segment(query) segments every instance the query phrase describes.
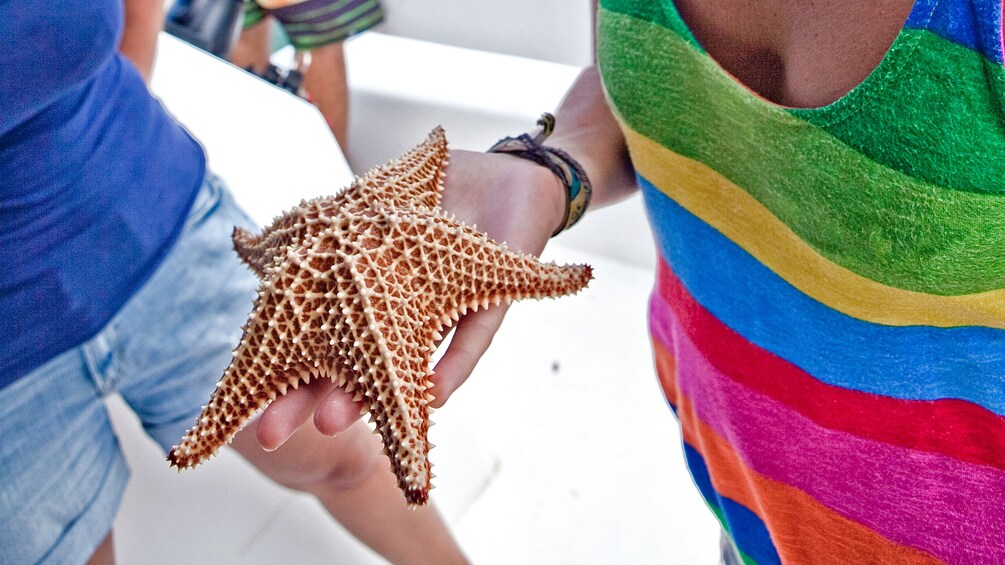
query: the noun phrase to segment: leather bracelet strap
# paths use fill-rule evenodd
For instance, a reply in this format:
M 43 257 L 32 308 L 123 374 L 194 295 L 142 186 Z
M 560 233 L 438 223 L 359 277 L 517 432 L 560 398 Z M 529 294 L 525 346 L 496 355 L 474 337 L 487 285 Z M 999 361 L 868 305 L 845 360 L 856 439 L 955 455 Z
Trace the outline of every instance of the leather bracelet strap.
M 528 133 L 501 139 L 487 151 L 493 153 L 504 153 L 527 159 L 546 167 L 553 172 L 565 188 L 566 194 L 566 208 L 563 220 L 559 227 L 553 232 L 552 237 L 575 225 L 584 215 L 592 195 L 592 186 L 582 166 L 564 151 L 543 145 L 543 141 L 553 132 L 555 121 L 554 115 L 545 112 L 537 123 L 542 128 L 532 136 Z

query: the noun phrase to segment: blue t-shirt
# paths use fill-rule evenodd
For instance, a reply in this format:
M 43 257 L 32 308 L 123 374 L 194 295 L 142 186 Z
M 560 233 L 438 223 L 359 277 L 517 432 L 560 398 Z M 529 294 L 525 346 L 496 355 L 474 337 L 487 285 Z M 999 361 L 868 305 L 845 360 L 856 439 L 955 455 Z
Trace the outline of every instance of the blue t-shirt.
M 0 389 L 60 353 L 91 338 L 145 282 L 176 239 L 205 173 L 205 154 L 197 142 L 169 116 L 157 100 L 151 96 L 136 69 L 116 51 L 123 24 L 122 0 L 67 0 L 60 2 L 11 0 L 0 2 Z

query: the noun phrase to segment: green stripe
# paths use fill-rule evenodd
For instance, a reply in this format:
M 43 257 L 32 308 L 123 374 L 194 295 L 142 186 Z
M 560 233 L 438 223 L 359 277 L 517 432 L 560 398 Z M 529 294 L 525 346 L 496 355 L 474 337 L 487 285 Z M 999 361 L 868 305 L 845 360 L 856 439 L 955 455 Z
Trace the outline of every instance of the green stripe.
M 317 17 L 326 15 L 341 9 L 354 0 L 337 0 L 336 2 L 308 11 L 296 14 L 296 18 L 301 21 L 306 20 L 313 19 Z M 372 5 L 377 2 L 374 0 L 373 2 L 369 2 L 368 4 Z
M 749 192 L 821 255 L 865 277 L 898 288 L 945 295 L 966 294 L 1005 287 L 1005 199 L 986 192 L 1005 192 L 1005 173 L 999 169 L 1002 159 L 985 154 L 982 166 L 975 166 L 971 157 L 957 156 L 965 171 L 940 172 L 962 178 L 970 175 L 968 188 L 988 191 L 983 193 L 948 189 L 924 181 L 916 169 L 907 169 L 911 176 L 885 166 L 803 118 L 807 112 L 790 112 L 755 97 L 718 68 L 716 63 L 672 30 L 635 18 L 601 9 L 597 52 L 608 92 L 618 113 L 631 127 L 677 153 L 706 164 Z M 876 127 L 875 136 L 882 136 L 892 119 L 869 114 L 849 114 L 845 120 L 858 120 L 859 127 Z M 978 88 L 960 77 L 954 96 L 965 98 Z M 926 146 L 900 148 L 903 159 L 932 149 Z M 923 51 L 933 35 L 920 31 Z M 837 129 L 853 126 L 838 122 L 830 127 Z M 931 118 L 916 125 L 923 128 L 931 123 Z M 898 65 L 896 56 L 883 64 Z M 949 98 L 934 91 L 925 95 Z M 861 88 L 858 94 L 868 96 L 868 88 Z M 923 130 L 919 139 L 928 139 Z
M 247 2 L 244 6 L 244 12 L 243 29 L 247 29 L 264 20 L 266 15 L 264 10 L 256 2 Z
M 378 10 L 366 18 L 357 20 L 350 25 L 344 26 L 330 33 L 323 34 L 302 35 L 290 38 L 297 49 L 305 50 L 342 40 L 351 35 L 366 30 L 380 22 L 383 17 L 383 12 Z
M 917 47 L 912 53 L 896 47 L 888 56 L 899 60 L 897 66 L 900 80 L 887 81 L 882 90 L 883 104 L 863 103 L 860 99 L 873 93 L 867 92 L 860 96 L 845 97 L 826 112 L 796 109 L 790 110 L 793 115 L 820 126 L 874 160 L 937 185 L 975 192 L 1005 193 L 1005 68 L 978 53 L 923 30 L 905 30 L 900 34 L 905 38 L 898 46 L 916 43 Z M 891 107 L 896 109 L 896 119 L 890 120 Z M 914 147 L 905 147 L 904 140 L 910 140 Z M 855 114 L 844 119 L 835 119 L 852 112 Z M 874 126 L 883 123 L 883 129 Z
M 335 15 L 336 10 L 326 10 L 333 14 L 328 14 L 328 18 L 320 22 L 316 21 L 306 21 L 309 19 L 298 14 L 297 20 L 284 23 L 284 27 L 291 32 L 296 32 L 300 31 L 309 32 L 327 31 L 338 25 L 344 25 L 361 14 L 378 7 L 372 3 L 368 3 L 356 7 L 344 13 Z M 313 16 L 310 20 L 316 20 Z M 348 2 L 340 2 L 344 4 Z

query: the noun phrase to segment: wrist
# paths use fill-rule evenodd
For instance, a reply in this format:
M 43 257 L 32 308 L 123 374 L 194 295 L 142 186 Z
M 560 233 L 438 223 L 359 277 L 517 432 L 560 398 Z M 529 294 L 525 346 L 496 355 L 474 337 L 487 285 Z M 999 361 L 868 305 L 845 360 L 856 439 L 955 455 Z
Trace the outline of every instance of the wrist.
M 565 201 L 563 219 L 551 235 L 553 237 L 573 226 L 582 218 L 591 200 L 592 186 L 585 170 L 579 162 L 563 150 L 542 144 L 554 132 L 555 118 L 549 113 L 544 113 L 537 123 L 541 128 L 532 135 L 527 133 L 514 137 L 506 137 L 501 139 L 488 150 L 489 153 L 498 153 L 512 155 L 540 165 L 550 171 L 564 189 Z
M 525 210 L 534 215 L 535 223 L 547 229 L 547 234 L 553 234 L 560 230 L 564 224 L 568 207 L 566 188 L 559 178 L 554 175 L 550 170 L 531 161 L 513 156 L 506 157 L 513 162 L 511 169 L 516 177 L 510 186 L 521 186 L 526 187 L 524 196 L 525 200 Z

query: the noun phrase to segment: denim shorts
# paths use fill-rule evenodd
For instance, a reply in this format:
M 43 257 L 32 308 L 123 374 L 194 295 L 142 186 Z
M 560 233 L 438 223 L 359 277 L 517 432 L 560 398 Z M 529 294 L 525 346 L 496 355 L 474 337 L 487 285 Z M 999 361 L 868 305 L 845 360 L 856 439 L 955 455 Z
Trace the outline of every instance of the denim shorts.
M 0 563 L 83 563 L 111 529 L 129 474 L 102 399 L 117 392 L 138 416 L 146 432 L 167 452 L 192 425 L 227 365 L 251 308 L 258 281 L 233 252 L 230 236 L 234 226 L 253 227 L 253 222 L 237 206 L 222 182 L 208 174 L 188 217 L 182 234 L 150 279 L 94 338 L 65 352 L 0 391 Z

